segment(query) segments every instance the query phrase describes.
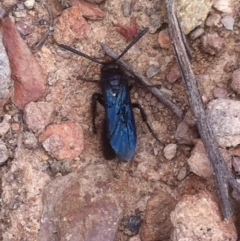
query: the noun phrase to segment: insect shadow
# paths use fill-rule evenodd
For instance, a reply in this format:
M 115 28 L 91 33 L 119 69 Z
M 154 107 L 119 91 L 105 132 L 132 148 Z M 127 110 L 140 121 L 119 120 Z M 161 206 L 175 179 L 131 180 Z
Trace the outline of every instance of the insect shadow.
M 95 123 L 97 107 L 97 102 L 104 106 L 105 110 L 105 117 L 103 129 L 103 153 L 106 159 L 113 159 L 116 155 L 125 162 L 128 162 L 134 155 L 137 143 L 136 127 L 133 112 L 133 108 L 137 108 L 139 109 L 143 120 L 147 126 L 148 129 L 157 140 L 161 143 L 161 142 L 153 131 L 147 120 L 147 117 L 142 107 L 137 103 L 131 103 L 130 94 L 130 89 L 128 82 L 128 78 L 124 71 L 117 62 L 131 47 L 145 35 L 149 28 L 146 28 L 138 34 L 135 38 L 116 59 L 106 62 L 100 61 L 70 47 L 62 44 L 58 46 L 86 58 L 94 62 L 102 65 L 101 70 L 101 81 L 100 81 L 103 94 L 97 93 L 93 93 L 91 107 L 92 105 L 92 118 L 93 132 L 96 133 L 96 123 Z

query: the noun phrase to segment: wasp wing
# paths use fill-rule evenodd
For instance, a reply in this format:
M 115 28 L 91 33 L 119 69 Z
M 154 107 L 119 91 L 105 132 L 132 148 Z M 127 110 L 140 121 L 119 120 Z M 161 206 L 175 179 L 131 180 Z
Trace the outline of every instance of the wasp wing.
M 112 92 L 110 88 L 106 89 L 105 94 L 105 106 L 107 125 L 107 129 L 109 141 L 112 148 L 115 152 L 117 156 L 118 156 L 125 161 L 129 161 L 135 153 L 137 139 L 136 136 L 136 130 L 134 118 L 131 104 L 128 86 L 126 83 L 120 85 L 117 94 Z

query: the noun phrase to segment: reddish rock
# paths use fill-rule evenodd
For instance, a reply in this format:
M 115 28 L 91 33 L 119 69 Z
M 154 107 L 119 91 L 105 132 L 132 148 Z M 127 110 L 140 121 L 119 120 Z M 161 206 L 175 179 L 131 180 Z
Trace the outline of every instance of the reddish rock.
M 148 200 L 144 218 L 141 228 L 140 234 L 141 238 L 141 240 L 148 241 L 168 240 L 170 236 L 170 232 L 172 228 L 172 225 L 170 219 L 170 214 L 173 209 L 174 209 L 176 202 L 170 195 L 164 192 L 159 192 L 161 193 L 157 193 L 152 197 Z
M 105 13 L 95 5 L 81 0 L 78 0 L 78 3 L 77 3 L 80 7 L 82 14 L 83 17 L 87 19 L 94 20 L 100 20 L 104 18 L 105 17 Z
M 171 44 L 168 32 L 167 30 L 164 30 L 160 32 L 158 38 L 158 42 L 161 48 L 168 49 L 171 45 Z
M 98 20 L 103 18 L 106 15 L 99 8 L 94 5 L 93 4 L 82 1 L 74 1 L 73 6 L 64 10 L 61 15 L 57 20 L 55 26 L 54 34 L 54 38 L 59 44 L 63 44 L 70 45 L 72 44 L 74 40 L 79 38 L 82 36 L 86 37 L 88 35 L 89 29 L 88 25 L 84 17 L 88 19 L 94 20 Z
M 238 69 L 234 71 L 232 77 L 232 79 L 231 88 L 239 94 L 240 92 L 240 69 Z
M 18 131 L 20 127 L 19 123 L 15 122 L 16 123 L 12 123 L 12 130 L 14 131 Z
M 4 18 L 2 21 L 3 42 L 7 51 L 10 63 L 12 74 L 12 78 L 14 81 L 14 92 L 13 101 L 17 106 L 18 108 L 23 109 L 25 105 L 32 101 L 35 101 L 44 96 L 45 90 L 45 83 L 46 81 L 41 67 L 34 57 L 29 49 L 18 33 L 13 23 L 10 18 Z
M 209 183 L 209 179 L 208 181 L 194 174 L 191 174 L 183 180 L 178 187 L 179 196 L 188 195 L 194 195 L 198 193 L 199 193 L 200 190 L 206 190 L 207 182 Z
M 34 132 L 40 132 L 50 123 L 53 110 L 52 104 L 51 104 L 47 102 L 30 102 L 25 108 L 24 113 L 24 117 L 25 121 L 27 124 L 28 128 Z
M 219 35 L 215 32 L 216 33 L 209 33 L 204 36 L 203 35 L 202 42 L 202 47 L 204 51 L 212 55 L 216 55 L 217 54 L 223 49 L 224 43 L 224 39 L 218 36 Z
M 166 77 L 167 81 L 171 83 L 173 83 L 178 79 L 181 77 L 178 67 L 177 63 L 175 62 L 172 66 L 169 72 Z
M 83 149 L 83 132 L 81 127 L 76 123 L 70 122 L 72 121 L 67 121 L 67 122 L 60 124 L 53 124 L 47 127 L 45 131 L 39 136 L 39 141 L 42 142 L 43 146 L 48 153 L 57 159 L 62 160 L 72 160 L 76 157 L 79 156 Z
M 180 144 L 184 144 L 191 145 L 193 144 L 193 140 L 197 138 L 198 137 L 198 133 L 196 129 L 196 128 L 190 126 L 186 123 L 183 120 L 178 126 L 175 134 L 175 138 L 178 142 Z
M 184 195 L 181 199 L 177 204 L 174 211 L 170 215 L 173 226 L 171 237 L 171 241 L 187 240 L 191 240 L 218 241 L 224 241 L 228 240 L 235 241 L 237 240 L 237 234 L 236 229 L 232 220 L 223 220 L 219 206 L 215 201 L 215 199 L 211 193 L 203 191 L 201 191 L 197 194 L 193 195 Z
M 88 241 L 98 240 L 99 241 L 115 241 L 119 222 L 122 216 L 122 211 L 120 205 L 123 203 L 112 189 L 113 179 L 106 165 L 91 165 L 86 168 L 83 173 L 79 174 L 73 173 L 56 179 L 46 187 L 43 193 L 43 210 L 38 241 L 55 240 Z

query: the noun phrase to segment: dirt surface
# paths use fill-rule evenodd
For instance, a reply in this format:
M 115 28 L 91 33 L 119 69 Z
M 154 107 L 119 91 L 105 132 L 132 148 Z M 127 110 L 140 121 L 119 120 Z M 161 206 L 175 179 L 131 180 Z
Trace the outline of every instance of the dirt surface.
M 179 199 L 182 193 L 191 193 L 183 183 L 191 175 L 187 162 L 193 146 L 176 143 L 175 134 L 180 121 L 172 111 L 162 104 L 143 87 L 139 87 L 137 82 L 133 83 L 131 94 L 132 102 L 141 104 L 147 114 L 149 122 L 164 145 L 160 144 L 149 132 L 138 110 L 134 110 L 137 129 L 137 147 L 135 155 L 129 163 L 124 163 L 117 158 L 111 161 L 105 159 L 102 152 L 101 135 L 102 123 L 104 115 L 104 108 L 98 104 L 97 128 L 98 132 L 95 136 L 92 132 L 92 123 L 91 102 L 92 94 L 96 92 L 101 93 L 100 85 L 81 80 L 83 78 L 90 80 L 100 80 L 100 65 L 61 49 L 55 42 L 53 36 L 50 36 L 42 48 L 32 53 L 42 67 L 47 81 L 47 88 L 45 96 L 41 100 L 49 103 L 54 108 L 50 124 L 59 124 L 65 121 L 77 122 L 83 128 L 84 142 L 84 148 L 81 154 L 70 161 L 68 169 L 76 173 L 81 173 L 87 166 L 102 164 L 108 166 L 118 186 L 125 190 L 124 199 L 126 203 L 123 213 L 124 217 L 135 214 L 136 210 L 145 211 L 147 201 L 157 189 L 163 191 L 169 195 L 175 200 Z M 151 80 L 152 84 L 161 86 L 169 98 L 185 113 L 189 109 L 187 97 L 180 79 L 173 83 L 167 82 L 166 77 L 174 63 L 174 57 L 171 47 L 166 49 L 160 47 L 158 40 L 159 31 L 167 27 L 164 23 L 161 28 L 155 31 L 145 11 L 152 7 L 153 1 L 141 1 L 140 10 L 133 10 L 130 16 L 123 16 L 122 1 L 113 0 L 96 5 L 106 14 L 102 20 L 87 20 L 88 32 L 77 39 L 73 39 L 72 47 L 89 55 L 104 60 L 110 59 L 102 51 L 100 43 L 106 43 L 120 54 L 127 45 L 125 38 L 116 31 L 114 24 L 130 26 L 133 18 L 136 18 L 138 30 L 150 25 L 150 31 L 125 54 L 124 59 L 133 65 L 139 72 L 146 74 L 152 63 L 159 65 L 159 72 Z M 192 40 L 189 34 L 188 39 L 193 57 L 193 70 L 199 79 L 203 78 L 199 86 L 206 104 L 213 99 L 213 90 L 217 87 L 226 88 L 229 98 L 238 99 L 238 95 L 230 87 L 232 72 L 239 67 L 239 53 L 235 48 L 235 44 L 239 42 L 240 19 L 237 15 L 240 4 L 237 2 L 234 12 L 235 23 L 233 32 L 226 29 L 221 25 L 208 27 L 203 24 L 204 34 L 215 32 L 224 39 L 224 47 L 217 54 L 213 55 L 203 51 L 201 38 Z M 10 122 L 11 130 L 2 139 L 6 143 L 9 153 L 8 161 L 0 169 L 0 175 L 5 177 L 11 169 L 16 149 L 21 149 L 20 141 L 24 132 L 29 129 L 21 113 L 13 104 L 10 99 L 0 114 L 3 118 L 5 113 L 12 117 Z M 25 18 L 14 18 L 19 30 L 28 29 L 29 33 L 23 37 L 30 49 L 47 29 L 46 25 L 39 25 L 40 20 L 48 21 L 46 10 L 36 5 L 35 9 L 27 11 Z M 46 183 L 55 178 L 55 174 L 48 168 L 49 164 L 54 158 L 44 151 L 42 144 L 38 142 L 36 149 L 40 158 L 37 168 L 41 169 L 50 177 Z M 166 159 L 163 154 L 164 147 L 169 143 L 178 145 L 176 155 L 170 160 Z M 9 217 L 10 208 L 7 212 L 3 212 L 1 229 L 3 233 L 11 225 Z M 66 10 L 55 0 L 52 4 L 54 9 L 58 9 L 54 15 L 56 24 L 58 14 Z M 118 240 L 129 240 L 129 235 L 121 229 L 118 234 Z M 213 191 L 213 182 L 206 183 L 202 184 L 206 190 Z M 11 125 L 16 122 L 21 126 L 18 130 L 13 130 Z M 15 173 L 15 180 L 21 180 L 21 173 Z M 212 8 L 212 12 L 220 13 Z M 163 15 L 163 23 L 167 17 Z M 34 134 L 38 139 L 39 133 Z M 22 189 L 20 184 L 17 189 Z

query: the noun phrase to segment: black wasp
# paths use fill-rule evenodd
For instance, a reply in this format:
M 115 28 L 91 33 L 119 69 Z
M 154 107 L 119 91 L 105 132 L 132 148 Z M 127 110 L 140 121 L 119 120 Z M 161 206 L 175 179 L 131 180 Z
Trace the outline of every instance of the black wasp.
M 86 58 L 97 63 L 102 65 L 101 72 L 101 85 L 103 94 L 95 93 L 92 96 L 93 130 L 96 134 L 96 127 L 95 123 L 97 106 L 97 101 L 104 106 L 105 110 L 105 124 L 104 122 L 105 140 L 104 145 L 108 147 L 105 151 L 105 156 L 107 159 L 111 159 L 116 155 L 126 162 L 128 162 L 133 156 L 135 152 L 137 142 L 136 129 L 133 112 L 133 108 L 137 108 L 139 109 L 144 122 L 145 122 L 150 132 L 156 137 L 147 121 L 146 114 L 140 105 L 136 103 L 131 103 L 130 94 L 130 90 L 127 77 L 125 73 L 117 62 L 117 60 L 121 58 L 148 30 L 148 28 L 143 29 L 136 37 L 117 58 L 109 62 L 103 62 L 93 58 L 68 46 L 60 44 L 60 47 Z

